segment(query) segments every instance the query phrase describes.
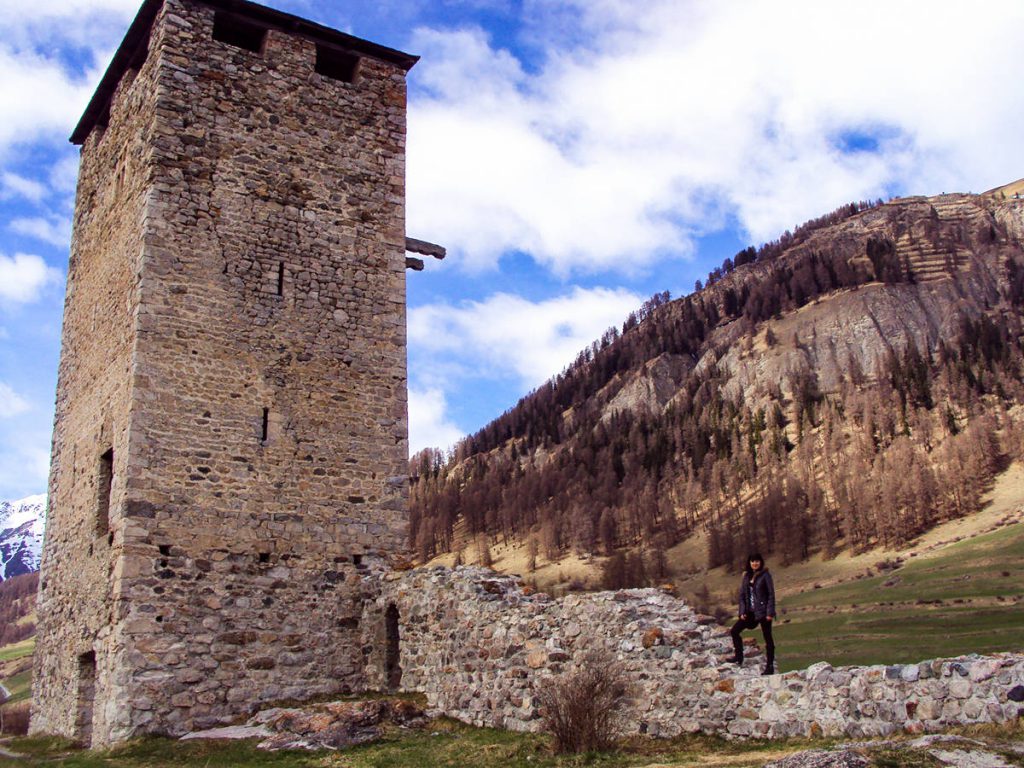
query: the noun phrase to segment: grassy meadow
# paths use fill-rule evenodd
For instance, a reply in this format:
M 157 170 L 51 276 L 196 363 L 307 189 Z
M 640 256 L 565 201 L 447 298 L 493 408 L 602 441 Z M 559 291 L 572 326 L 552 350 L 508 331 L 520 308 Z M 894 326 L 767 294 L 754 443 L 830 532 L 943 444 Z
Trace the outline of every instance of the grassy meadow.
M 0 681 L 7 690 L 10 696 L 4 706 L 10 706 L 29 699 L 31 682 L 31 656 L 34 650 L 35 642 L 34 637 L 27 640 L 0 648 Z
M 911 559 L 898 569 L 785 597 L 776 635 L 782 669 L 796 669 L 824 659 L 834 665 L 909 662 L 936 657 L 1024 649 L 1024 524 L 1017 523 L 948 546 L 930 555 Z
M 0 647 L 0 664 L 5 662 L 17 660 L 32 654 L 34 650 L 35 644 L 34 637 L 20 642 Z

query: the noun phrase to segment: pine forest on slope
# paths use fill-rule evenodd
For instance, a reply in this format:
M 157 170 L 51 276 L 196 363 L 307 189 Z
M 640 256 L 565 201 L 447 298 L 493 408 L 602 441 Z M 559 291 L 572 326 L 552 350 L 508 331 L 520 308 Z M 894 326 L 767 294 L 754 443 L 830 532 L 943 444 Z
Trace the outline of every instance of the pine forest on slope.
M 552 561 L 571 553 L 608 555 L 604 587 L 634 586 L 666 577 L 664 550 L 699 532 L 707 533 L 708 568 L 737 561 L 752 544 L 788 563 L 805 559 L 812 553 L 900 546 L 942 521 L 975 512 L 994 474 L 1023 450 L 1024 356 L 1021 315 L 1024 298 L 1024 204 L 1010 186 L 979 195 L 956 194 L 845 206 L 755 250 L 749 247 L 714 271 L 693 294 L 673 301 L 661 293 L 578 355 L 571 366 L 446 454 L 430 448 L 412 457 L 411 540 L 421 561 L 474 543 L 485 561 L 488 541 L 526 541 L 532 561 L 539 552 Z

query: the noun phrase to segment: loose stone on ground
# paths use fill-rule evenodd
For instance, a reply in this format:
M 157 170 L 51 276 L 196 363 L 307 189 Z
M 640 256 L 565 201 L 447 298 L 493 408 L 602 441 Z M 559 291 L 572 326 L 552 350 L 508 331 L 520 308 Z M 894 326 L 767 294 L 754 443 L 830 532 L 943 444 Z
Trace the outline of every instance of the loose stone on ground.
M 380 739 L 385 725 L 416 727 L 426 722 L 423 710 L 411 702 L 401 699 L 380 699 L 374 700 L 339 702 L 296 708 L 273 708 L 258 713 L 243 726 L 212 729 L 188 734 L 182 739 L 238 739 L 261 738 L 258 748 L 272 751 L 283 749 L 340 749 Z

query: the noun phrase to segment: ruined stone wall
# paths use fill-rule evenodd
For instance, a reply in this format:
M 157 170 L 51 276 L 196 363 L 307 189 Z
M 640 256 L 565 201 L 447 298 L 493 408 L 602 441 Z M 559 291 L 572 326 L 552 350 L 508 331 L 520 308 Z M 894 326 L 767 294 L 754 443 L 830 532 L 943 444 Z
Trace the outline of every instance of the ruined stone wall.
M 88 739 L 90 727 L 103 734 L 111 727 L 108 708 L 91 706 L 90 699 L 116 699 L 121 681 L 115 671 L 121 664 L 117 599 L 121 583 L 121 555 L 125 540 L 132 369 L 140 301 L 139 273 L 143 247 L 141 227 L 146 205 L 157 72 L 157 61 L 150 56 L 140 68 L 122 80 L 114 96 L 108 126 L 94 130 L 82 148 L 67 285 L 49 488 L 49 504 L 41 570 L 32 721 L 33 730 Z M 113 457 L 109 495 L 103 479 L 103 456 L 112 449 Z M 94 654 L 95 681 L 82 680 L 82 672 L 90 666 L 89 654 Z M 100 505 L 107 506 L 107 523 L 101 519 Z
M 629 731 L 663 737 L 698 731 L 738 737 L 842 736 L 869 737 L 905 730 L 913 732 L 938 730 L 954 725 L 1015 720 L 1023 707 L 1009 696 L 1024 683 L 1024 653 L 928 661 L 906 665 L 834 668 L 823 662 L 804 670 L 762 677 L 756 657 L 741 669 L 718 662 L 732 648 L 726 630 L 706 624 L 682 601 L 653 588 L 571 596 L 555 601 L 543 594 L 525 595 L 514 579 L 479 568 L 432 568 L 386 577 L 379 595 L 366 607 L 365 627 L 380 626 L 381 613 L 393 604 L 399 613 L 401 688 L 425 693 L 432 708 L 472 724 L 535 731 L 541 726 L 535 686 L 551 676 L 572 669 L 595 651 L 617 660 L 631 686 L 631 702 L 622 722 Z M 382 651 L 371 658 L 367 676 L 384 688 L 386 660 Z M 376 650 L 383 647 L 379 636 L 370 643 Z
M 195 0 L 165 0 L 153 25 L 145 81 L 133 85 L 150 98 L 144 109 L 126 113 L 115 101 L 110 123 L 126 125 L 110 146 L 137 150 L 147 161 L 137 182 L 144 190 L 142 211 L 115 195 L 110 203 L 134 249 L 131 315 L 136 336 L 125 338 L 111 376 L 122 393 L 115 542 L 117 556 L 72 590 L 94 590 L 98 616 L 82 633 L 83 644 L 107 635 L 113 687 L 96 689 L 93 744 L 104 744 L 143 731 L 177 734 L 225 722 L 266 702 L 364 688 L 359 622 L 364 572 L 406 547 L 406 404 L 404 206 L 405 70 L 394 63 L 363 55 L 353 83 L 316 73 L 317 41 L 270 28 L 256 51 L 214 39 L 215 9 Z M 69 370 L 98 364 L 112 329 L 102 318 L 100 324 L 71 332 L 92 346 L 61 364 Z M 42 676 L 39 688 L 64 696 L 67 650 L 54 646 L 40 657 L 53 671 Z M 83 150 L 85 170 L 113 168 L 110 156 L 96 153 L 96 129 Z M 76 243 L 105 265 L 110 249 L 76 231 Z M 77 284 L 68 301 L 74 315 L 101 287 Z M 54 551 L 46 557 L 71 573 L 78 555 Z M 69 731 L 52 717 L 39 716 L 33 729 Z M 77 404 L 89 396 L 62 383 L 61 398 Z M 81 220 L 93 221 L 97 204 L 80 198 Z M 62 595 L 62 620 L 73 609 Z

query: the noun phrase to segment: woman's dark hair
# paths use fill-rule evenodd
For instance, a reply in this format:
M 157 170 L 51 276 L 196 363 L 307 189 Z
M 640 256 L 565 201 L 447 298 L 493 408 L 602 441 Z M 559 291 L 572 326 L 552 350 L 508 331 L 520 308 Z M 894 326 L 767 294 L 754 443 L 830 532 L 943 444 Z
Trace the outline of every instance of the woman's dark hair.
M 760 553 L 752 553 L 747 556 L 745 564 L 745 570 L 749 572 L 752 570 L 749 564 L 753 561 L 760 561 L 763 567 L 765 562 L 764 559 Z

